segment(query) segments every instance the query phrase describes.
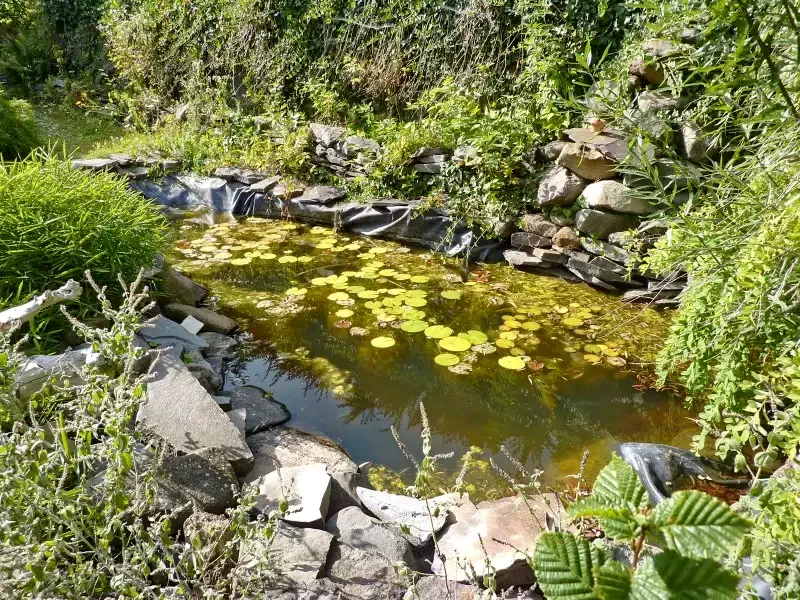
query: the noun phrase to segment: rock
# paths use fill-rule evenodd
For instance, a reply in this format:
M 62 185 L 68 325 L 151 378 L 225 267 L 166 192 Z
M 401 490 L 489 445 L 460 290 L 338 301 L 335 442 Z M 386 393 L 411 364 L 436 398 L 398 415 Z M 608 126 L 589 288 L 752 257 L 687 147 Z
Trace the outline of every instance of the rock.
M 203 351 L 204 356 L 208 358 L 217 357 L 224 359 L 229 359 L 234 355 L 234 350 L 238 343 L 235 338 L 222 334 L 214 332 L 201 332 L 198 336 L 207 343 L 207 347 Z
M 718 154 L 717 149 L 711 137 L 706 135 L 702 128 L 694 122 L 690 121 L 682 124 L 678 138 L 679 146 L 679 150 L 684 157 L 693 162 L 700 164 L 707 164 Z
M 574 268 L 567 267 L 571 273 L 575 275 L 578 280 L 603 290 L 610 292 L 617 292 L 618 290 L 615 286 L 595 276 Z
M 406 585 L 404 581 L 395 571 L 392 564 L 386 558 L 374 552 L 368 552 L 341 542 L 334 542 L 328 561 L 326 575 L 337 588 L 341 590 L 343 598 L 351 598 L 359 600 L 401 600 L 406 591 Z
M 246 424 L 245 431 L 248 436 L 258 433 L 274 426 L 282 424 L 289 420 L 291 415 L 284 404 L 273 399 L 271 395 L 256 386 L 248 386 L 237 387 L 225 392 L 233 409 L 244 409 L 246 413 Z
M 668 40 L 658 39 L 650 39 L 644 41 L 642 44 L 642 49 L 645 55 L 657 58 L 662 58 L 680 52 L 681 50 L 680 46 Z
M 315 186 L 305 190 L 303 194 L 296 199 L 302 203 L 329 205 L 334 204 L 345 198 L 347 194 L 342 190 L 332 186 Z
M 279 426 L 254 435 L 248 438 L 247 442 L 255 457 L 255 463 L 251 472 L 246 481 L 252 481 L 274 470 L 274 462 L 280 467 L 293 467 L 313 463 L 322 463 L 327 465 L 329 472 L 358 472 L 358 467 L 343 449 L 329 439 L 285 426 Z
M 178 323 L 167 318 L 162 315 L 159 315 L 146 321 L 138 333 L 147 342 L 162 346 L 177 345 L 183 347 L 207 348 L 208 344 L 204 339 L 196 335 L 192 334 Z
M 180 325 L 192 334 L 197 335 L 201 331 L 203 327 L 203 323 L 190 315 L 183 319 L 180 323 Z
M 250 185 L 250 191 L 265 194 L 277 186 L 281 180 L 281 176 L 274 176 L 269 178 L 263 179 Z
M 587 262 L 574 258 L 570 258 L 567 264 L 567 268 L 574 272 L 578 272 L 583 275 L 597 278 L 604 282 L 621 283 L 625 283 L 628 281 L 627 276 L 627 270 L 621 274 L 617 272 L 617 269 L 611 270 L 604 268 L 598 264 L 593 264 L 595 261 Z
M 242 543 L 235 573 L 241 580 L 247 581 L 263 570 L 267 564 L 273 567 L 266 572 L 268 589 L 296 589 L 315 584 L 317 579 L 323 576 L 326 563 L 334 537 L 329 533 L 322 530 L 309 528 L 297 528 L 282 522 L 271 541 L 261 534 L 248 539 Z
M 97 172 L 102 171 L 109 171 L 114 170 L 120 165 L 117 161 L 110 159 L 96 158 L 98 159 L 73 159 L 70 161 L 70 165 L 73 170 L 85 170 Z
M 414 160 L 437 155 L 450 155 L 452 150 L 436 147 L 422 147 L 417 150 L 410 155 L 410 159 Z
M 627 89 L 617 81 L 611 80 L 602 80 L 592 84 L 585 93 L 585 101 L 588 112 L 596 116 L 600 116 L 613 115 L 620 105 L 628 102 Z
M 548 249 L 538 248 L 530 250 L 530 254 L 537 258 L 549 263 L 563 265 L 567 263 L 568 257 L 564 252 L 557 248 Z
M 202 322 L 206 331 L 228 334 L 234 331 L 237 327 L 236 321 L 227 317 L 205 308 L 176 303 L 171 303 L 164 306 L 164 310 L 167 316 L 175 320 L 181 320 L 189 316 L 191 316 Z
M 220 448 L 207 447 L 185 455 L 165 458 L 162 465 L 163 480 L 157 480 L 159 489 L 164 490 L 168 488 L 181 495 L 190 499 L 195 509 L 215 514 L 223 514 L 225 510 L 236 505 L 236 493 L 239 487 L 235 472 L 230 463 L 226 452 Z
M 588 208 L 608 210 L 620 213 L 635 214 L 649 214 L 655 211 L 655 207 L 642 197 L 636 196 L 634 192 L 619 181 L 611 180 L 606 180 L 593 183 L 587 186 L 583 193 L 583 197 Z
M 590 127 L 583 128 L 572 128 L 564 131 L 564 135 L 572 141 L 576 143 L 581 143 L 593 147 L 609 158 L 617 162 L 621 162 L 628 156 L 629 152 L 630 136 L 624 132 L 608 127 L 604 127 L 600 132 Z
M 328 147 L 332 146 L 343 138 L 345 133 L 345 129 L 340 127 L 326 125 L 315 123 L 311 123 L 309 127 L 313 136 L 316 141 L 324 146 Z
M 523 218 L 523 231 L 545 237 L 551 238 L 558 231 L 559 227 L 555 225 L 542 214 L 540 213 L 536 213 L 534 214 L 526 214 Z
M 131 181 L 136 181 L 144 179 L 148 177 L 150 173 L 148 168 L 144 167 L 132 167 L 128 168 L 122 168 L 118 170 L 118 174 L 123 177 Z
M 369 553 L 376 553 L 388 559 L 391 563 L 402 562 L 408 565 L 413 565 L 414 559 L 411 546 L 395 528 L 365 514 L 357 507 L 346 507 L 331 517 L 326 524 L 326 530 L 334 535 L 338 541 L 349 545 Z
M 580 238 L 573 228 L 569 227 L 561 227 L 552 238 L 552 243 L 556 246 L 563 248 L 571 248 L 575 249 L 580 247 Z
M 537 200 L 540 206 L 545 207 L 567 205 L 574 203 L 588 183 L 571 171 L 561 166 L 556 166 L 549 171 L 541 180 L 538 187 Z
M 663 219 L 653 219 L 642 222 L 638 228 L 638 232 L 643 236 L 656 239 L 666 234 L 669 229 L 669 224 L 667 220 L 662 218 Z
M 631 244 L 635 244 L 639 239 L 638 231 L 634 230 L 627 230 L 629 231 L 616 232 L 609 235 L 608 240 L 609 244 L 623 249 L 627 247 Z
M 226 412 L 230 411 L 232 408 L 229 397 L 220 395 L 212 395 L 212 397 L 218 405 Z
M 512 234 L 510 243 L 512 247 L 524 250 L 528 250 L 533 248 L 548 247 L 553 243 L 551 239 L 532 233 L 518 232 Z
M 611 213 L 593 209 L 581 209 L 576 215 L 576 228 L 583 233 L 603 239 L 607 239 L 608 235 L 615 232 L 627 230 L 636 226 L 637 222 L 635 218 L 629 215 Z
M 192 348 L 185 351 L 182 356 L 182 360 L 188 366 L 189 370 L 207 391 L 212 394 L 221 388 L 223 384 L 222 373 L 215 370 L 209 362 L 205 360 L 199 349 Z
M 636 60 L 629 65 L 629 73 L 639 78 L 646 83 L 655 86 L 659 86 L 665 81 L 665 74 L 663 69 L 643 60 Z
M 534 151 L 534 158 L 537 162 L 544 163 L 555 161 L 558 157 L 566 144 L 566 142 L 560 141 L 553 141 L 543 146 L 537 147 Z
M 638 106 L 641 111 L 645 113 L 673 111 L 679 111 L 686 107 L 689 102 L 689 98 L 682 96 L 674 96 L 665 92 L 645 91 L 640 94 L 638 98 Z
M 246 437 L 246 409 L 227 410 L 227 415 L 230 420 L 241 434 L 241 435 Z
M 359 153 L 376 154 L 381 151 L 381 146 L 377 141 L 357 136 L 348 136 L 341 145 L 341 150 L 346 156 L 351 158 L 356 157 Z
M 274 510 L 278 510 L 280 501 L 284 499 L 288 504 L 288 511 L 283 519 L 290 524 L 303 527 L 323 527 L 328 514 L 331 485 L 331 479 L 328 474 L 326 465 L 319 463 L 312 463 L 298 467 L 282 467 L 252 481 L 251 485 L 256 488 L 255 507 L 258 511 L 267 514 Z
M 415 162 L 419 164 L 445 163 L 450 160 L 450 155 L 446 154 L 436 154 L 418 158 Z
M 506 250 L 504 253 L 504 257 L 509 265 L 517 268 L 532 267 L 539 267 L 545 265 L 545 261 L 538 257 L 532 255 L 531 253 L 517 250 Z
M 445 578 L 433 575 L 421 577 L 416 583 L 414 589 L 409 589 L 404 596 L 402 600 L 482 600 L 473 586 L 448 580 L 445 584 Z
M 503 221 L 495 221 L 492 227 L 492 234 L 499 239 L 504 240 L 509 238 L 517 229 L 515 219 L 508 219 Z
M 135 372 L 142 374 L 142 373 L 146 373 L 150 366 L 154 357 L 154 353 L 147 342 L 138 335 L 136 335 L 133 344 L 133 348 L 141 352 L 141 356 L 135 361 L 134 368 Z
M 119 167 L 128 167 L 133 161 L 133 157 L 126 153 L 112 153 L 107 157 L 111 160 L 116 161 Z
M 528 499 L 526 503 L 518 507 L 514 497 L 480 503 L 473 514 L 448 527 L 438 539 L 439 548 L 446 561 L 435 555 L 432 570 L 435 575 L 443 576 L 446 568 L 447 575 L 455 581 L 470 582 L 470 576 L 458 563 L 470 563 L 479 580 L 486 574 L 486 555 L 494 569 L 499 589 L 533 584 L 534 576 L 523 553 L 532 554 L 537 537 L 546 530 L 544 526 L 550 518 L 547 507 L 548 503 L 559 525 L 563 511 L 557 495 L 552 492 Z M 481 546 L 479 534 L 483 541 Z
M 203 448 L 218 448 L 231 463 L 237 474 L 245 475 L 253 465 L 253 456 L 244 439 L 225 413 L 192 375 L 176 350 L 171 348 L 164 351 L 152 370 L 152 379 L 148 382 L 146 396 L 139 409 L 137 420 L 141 426 L 166 441 L 179 451 L 188 452 Z
M 624 249 L 609 243 L 604 242 L 600 240 L 595 240 L 584 237 L 580 239 L 580 245 L 587 251 L 597 256 L 610 258 L 612 260 L 627 266 L 633 262 L 635 257 L 632 253 Z
M 604 256 L 598 256 L 589 261 L 590 267 L 595 267 L 603 270 L 612 272 L 628 280 L 628 269 L 624 267 Z
M 342 472 L 329 472 L 331 479 L 331 494 L 329 508 L 329 515 L 333 515 L 344 508 L 354 506 L 361 508 L 361 503 L 356 491 L 358 487 L 364 487 L 369 489 L 373 489 L 367 477 L 364 473 L 360 472 L 340 471 Z
M 445 525 L 446 515 L 444 511 L 435 516 L 429 514 L 423 501 L 415 498 L 362 488 L 357 488 L 357 494 L 365 508 L 383 522 L 408 528 L 408 532 L 403 535 L 411 544 L 417 547 L 425 546 L 432 538 L 433 533 L 437 532 Z M 433 506 L 429 504 L 433 511 Z
M 677 296 L 680 292 L 676 290 L 662 290 L 658 291 L 648 290 L 629 290 L 623 294 L 622 299 L 624 302 L 639 303 L 647 303 L 665 299 L 671 299 Z
M 452 156 L 452 160 L 457 163 L 465 164 L 469 164 L 477 158 L 479 153 L 477 148 L 470 146 L 458 146 L 455 150 Z
M 694 27 L 686 27 L 681 32 L 681 43 L 689 45 L 698 45 L 703 43 L 705 38 L 702 30 L 698 28 Z
M 583 179 L 594 180 L 610 179 L 616 176 L 613 160 L 605 156 L 598 150 L 592 147 L 577 143 L 566 144 L 556 162 L 558 166 L 565 167 Z
M 684 280 L 677 280 L 669 279 L 671 280 L 648 281 L 647 287 L 648 291 L 680 291 L 684 290 L 688 283 Z
M 442 170 L 442 163 L 418 163 L 413 165 L 413 169 L 418 173 L 431 174 L 440 174 Z
M 173 269 L 168 265 L 164 265 L 159 275 L 161 287 L 160 291 L 169 299 L 173 302 L 194 306 L 202 302 L 208 296 L 208 289 L 194 281 L 182 273 Z
M 187 114 L 191 106 L 187 103 L 183 104 L 179 105 L 176 109 L 174 114 L 176 122 L 182 122 L 186 120 Z
M 75 386 L 83 384 L 82 370 L 87 363 L 87 357 L 92 353 L 91 348 L 87 346 L 79 350 L 74 350 L 56 355 L 35 355 L 24 361 L 15 379 L 18 395 L 22 400 L 26 400 L 43 389 L 52 381 L 59 385 Z
M 639 108 L 635 108 L 625 111 L 625 117 L 632 129 L 642 131 L 649 139 L 666 144 L 671 144 L 673 133 L 669 123 L 656 112 L 645 112 Z

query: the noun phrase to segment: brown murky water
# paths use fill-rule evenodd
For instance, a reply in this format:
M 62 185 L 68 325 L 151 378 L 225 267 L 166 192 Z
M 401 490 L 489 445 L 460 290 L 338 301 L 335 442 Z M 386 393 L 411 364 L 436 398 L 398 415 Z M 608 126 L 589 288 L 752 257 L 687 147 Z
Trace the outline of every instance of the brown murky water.
M 219 298 L 219 308 L 237 319 L 253 337 L 225 385 L 254 384 L 270 391 L 292 411 L 291 425 L 322 433 L 341 443 L 357 461 L 371 461 L 397 471 L 410 467 L 391 436 L 390 426 L 395 425 L 403 442 L 418 453 L 420 428 L 418 403 L 423 401 L 429 415 L 434 451 L 456 453 L 443 467 L 457 471 L 459 457 L 471 447 L 485 448 L 485 455 L 498 457 L 501 444 L 527 467 L 544 470 L 543 479 L 551 483 L 577 471 L 584 449 L 590 449 L 589 478 L 606 462 L 615 444 L 629 440 L 687 445 L 688 412 L 668 393 L 657 392 L 640 384 L 669 324 L 670 314 L 622 304 L 617 298 L 555 278 L 523 274 L 503 265 L 474 265 L 468 273 L 460 262 L 435 253 L 288 222 L 252 219 L 206 227 L 181 224 L 173 258 L 177 266 L 209 286 Z M 497 482 L 485 473 L 475 473 L 486 487 Z

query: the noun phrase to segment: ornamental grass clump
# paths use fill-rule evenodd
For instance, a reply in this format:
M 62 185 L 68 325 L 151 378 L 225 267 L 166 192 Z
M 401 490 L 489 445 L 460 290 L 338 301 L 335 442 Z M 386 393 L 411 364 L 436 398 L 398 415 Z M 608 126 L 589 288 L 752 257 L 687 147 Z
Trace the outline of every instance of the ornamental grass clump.
M 0 159 L 10 160 L 26 156 L 35 147 L 39 144 L 39 138 L 30 104 L 22 100 L 9 99 L 0 89 Z

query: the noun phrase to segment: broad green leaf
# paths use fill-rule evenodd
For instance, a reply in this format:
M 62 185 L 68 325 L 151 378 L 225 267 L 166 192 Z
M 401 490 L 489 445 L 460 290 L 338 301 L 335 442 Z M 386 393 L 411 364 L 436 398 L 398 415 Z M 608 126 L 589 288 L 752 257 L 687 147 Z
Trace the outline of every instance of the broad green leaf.
M 708 559 L 696 559 L 683 556 L 671 550 L 667 550 L 653 557 L 648 557 L 635 572 L 632 579 L 630 600 L 735 600 L 737 593 L 738 576 L 728 571 L 715 561 Z
M 602 566 L 606 561 L 605 555 L 601 549 L 591 544 L 586 540 L 567 533 L 543 533 L 537 541 L 533 561 L 533 566 L 537 580 L 546 597 L 552 600 L 598 600 L 593 591 L 594 583 L 593 568 Z
M 713 497 L 698 491 L 679 491 L 657 506 L 653 513 L 651 520 L 657 538 L 663 540 L 667 547 L 678 551 L 683 555 L 700 558 L 719 558 L 729 553 L 749 528 L 750 523 L 738 515 L 725 503 Z
M 642 510 L 648 506 L 647 492 L 633 468 L 615 453 L 610 462 L 600 471 L 593 487 L 593 496 L 615 505 L 619 504 L 629 507 L 634 513 Z
M 641 525 L 636 519 L 633 512 L 628 507 L 620 505 L 612 505 L 605 501 L 594 496 L 591 496 L 574 502 L 568 509 L 569 516 L 573 518 L 588 517 L 594 517 L 598 518 L 603 529 L 607 536 L 616 540 L 633 540 L 641 534 Z
M 602 600 L 629 600 L 631 589 L 631 572 L 624 564 L 614 561 L 609 561 L 603 565 L 594 569 L 593 572 L 595 579 L 595 594 Z

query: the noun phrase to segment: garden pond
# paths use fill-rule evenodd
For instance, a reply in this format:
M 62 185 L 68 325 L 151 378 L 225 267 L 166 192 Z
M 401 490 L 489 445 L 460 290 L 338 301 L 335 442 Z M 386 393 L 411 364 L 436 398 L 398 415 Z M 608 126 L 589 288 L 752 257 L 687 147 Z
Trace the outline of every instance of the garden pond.
M 530 469 L 541 469 L 543 483 L 563 482 L 565 475 L 577 473 L 585 450 L 590 450 L 586 473 L 589 480 L 609 458 L 615 444 L 631 440 L 688 446 L 691 415 L 671 392 L 653 390 L 650 364 L 669 327 L 671 313 L 621 303 L 619 298 L 557 278 L 523 273 L 501 264 L 471 264 L 431 251 L 287 221 L 250 218 L 204 226 L 186 220 L 177 222 L 171 259 L 174 265 L 211 289 L 218 310 L 238 320 L 249 339 L 227 378 L 226 389 L 244 383 L 259 386 L 287 405 L 292 415 L 290 426 L 326 435 L 341 444 L 357 462 L 371 461 L 395 485 L 397 472 L 408 479 L 410 464 L 392 437 L 391 426 L 412 452 L 420 455 L 420 401 L 426 406 L 434 452 L 455 453 L 442 463 L 444 481 L 454 479 L 464 452 L 477 448 L 506 468 L 517 470 L 501 449 Z M 499 481 L 483 460 L 475 463 L 471 487 L 478 496 L 489 497 Z

